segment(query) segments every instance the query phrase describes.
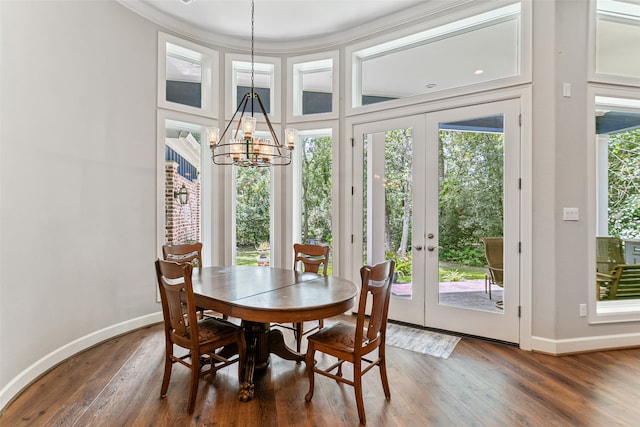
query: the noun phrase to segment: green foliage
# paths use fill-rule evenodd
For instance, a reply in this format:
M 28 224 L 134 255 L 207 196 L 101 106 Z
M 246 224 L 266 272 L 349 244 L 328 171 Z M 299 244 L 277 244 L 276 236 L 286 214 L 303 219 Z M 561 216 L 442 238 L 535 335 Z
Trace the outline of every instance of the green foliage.
M 466 278 L 465 274 L 456 269 L 452 270 L 450 270 L 445 272 L 442 277 L 444 283 L 445 282 L 455 282 L 464 281 Z
M 391 251 L 387 251 L 385 258 L 387 260 L 393 260 L 395 263 L 395 272 L 402 276 L 406 276 L 411 277 L 412 273 L 412 257 L 410 254 L 406 254 L 400 255 L 395 252 Z
M 498 133 L 488 133 L 453 131 L 440 131 L 439 197 L 439 228 L 440 260 L 454 262 L 480 267 L 485 261 L 482 247 L 478 245 L 481 237 L 503 236 L 503 181 L 504 141 L 503 135 Z
M 236 237 L 238 246 L 254 246 L 261 242 L 270 240 L 270 218 L 269 214 L 270 204 L 270 197 L 269 193 L 270 185 L 270 174 L 268 169 L 264 168 L 236 168 L 236 189 L 237 193 L 236 214 Z
M 640 129 L 610 135 L 609 141 L 608 170 L 609 191 L 608 198 L 608 221 L 609 235 L 624 238 L 638 238 L 640 234 Z
M 413 144 L 412 129 L 399 129 L 385 132 L 385 161 L 384 178 L 385 200 L 385 229 L 386 251 L 395 251 L 400 254 L 406 253 L 411 244 L 411 220 L 413 208 L 413 181 L 412 177 L 413 157 Z
M 317 137 L 313 138 L 304 138 L 301 148 L 302 152 L 302 199 L 301 208 L 302 212 L 301 237 L 303 242 L 309 242 L 313 239 L 331 244 L 332 240 L 332 183 L 332 139 L 328 137 Z

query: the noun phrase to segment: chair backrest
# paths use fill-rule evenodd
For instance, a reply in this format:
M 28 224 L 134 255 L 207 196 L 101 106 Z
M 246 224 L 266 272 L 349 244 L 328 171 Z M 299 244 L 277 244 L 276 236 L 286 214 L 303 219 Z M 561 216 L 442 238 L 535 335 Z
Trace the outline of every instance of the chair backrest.
M 174 261 L 180 263 L 189 263 L 195 267 L 202 268 L 202 243 L 197 242 L 195 243 L 171 245 L 165 245 L 162 247 L 163 255 L 163 259 L 169 261 Z M 193 262 L 197 260 L 197 265 Z
M 363 343 L 363 345 L 376 345 L 385 338 L 392 281 L 395 265 L 394 261 L 390 260 L 373 266 L 363 266 L 360 271 L 362 283 L 360 293 L 357 316 L 356 325 L 355 343 Z M 371 306 L 369 311 L 366 311 L 368 296 L 371 296 Z M 359 347 L 356 344 L 356 352 Z
M 303 264 L 303 271 L 307 272 L 318 273 L 322 265 L 322 273 L 326 276 L 328 273 L 328 266 L 330 246 L 328 246 L 296 244 L 293 245 L 294 249 L 294 256 L 293 269 L 297 271 L 299 264 Z
M 179 263 L 171 261 L 157 260 L 155 264 L 158 284 L 160 293 L 166 334 L 171 341 L 185 347 L 197 346 L 198 340 L 198 331 L 195 298 L 193 291 L 191 279 L 192 267 L 190 263 Z
M 596 272 L 608 274 L 612 272 L 617 264 L 625 264 L 621 238 L 615 237 L 596 237 Z
M 504 245 L 502 237 L 488 237 L 479 239 L 484 243 L 484 250 L 489 270 L 493 280 L 497 284 L 503 284 L 504 257 L 503 248 Z
M 629 264 L 623 265 L 619 264 L 614 269 L 612 273 L 613 279 L 612 279 L 607 299 L 640 299 L 640 264 Z

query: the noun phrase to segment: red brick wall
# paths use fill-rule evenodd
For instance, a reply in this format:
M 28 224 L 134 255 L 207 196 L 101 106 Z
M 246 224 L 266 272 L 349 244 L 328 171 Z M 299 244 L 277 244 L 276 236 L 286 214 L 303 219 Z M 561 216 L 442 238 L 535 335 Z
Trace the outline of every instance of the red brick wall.
M 177 244 L 194 241 L 201 241 L 200 228 L 200 194 L 201 188 L 199 179 L 192 181 L 185 178 L 178 173 L 178 164 L 174 162 L 167 162 L 165 168 L 165 244 Z M 178 198 L 174 198 L 174 191 L 179 191 L 183 184 L 185 185 L 189 194 L 188 204 L 184 205 L 180 204 Z

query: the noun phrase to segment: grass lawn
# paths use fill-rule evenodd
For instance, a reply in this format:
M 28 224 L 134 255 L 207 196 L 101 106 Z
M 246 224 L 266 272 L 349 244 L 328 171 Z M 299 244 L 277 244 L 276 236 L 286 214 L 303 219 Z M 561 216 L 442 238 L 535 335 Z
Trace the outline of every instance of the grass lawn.
M 439 282 L 459 281 L 480 279 L 484 279 L 486 269 L 481 267 L 474 267 L 445 263 L 441 263 L 439 269 Z M 236 265 L 253 266 L 257 266 L 257 258 L 259 254 L 257 250 L 253 250 L 250 248 L 240 248 L 237 253 L 236 258 Z M 407 282 L 411 281 L 411 277 L 401 277 L 400 279 Z M 328 273 L 331 274 L 331 264 Z

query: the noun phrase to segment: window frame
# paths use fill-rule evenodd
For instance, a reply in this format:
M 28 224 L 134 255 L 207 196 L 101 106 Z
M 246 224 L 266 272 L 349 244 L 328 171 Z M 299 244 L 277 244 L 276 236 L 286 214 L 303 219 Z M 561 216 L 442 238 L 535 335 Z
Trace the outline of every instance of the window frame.
M 518 84 L 530 83 L 532 79 L 531 57 L 532 53 L 532 23 L 531 2 L 524 0 L 515 0 L 508 3 L 497 6 L 492 2 L 459 6 L 454 9 L 435 14 L 421 24 L 409 26 L 401 30 L 371 39 L 364 42 L 352 44 L 346 47 L 345 74 L 345 110 L 346 116 L 390 109 L 415 104 L 420 104 L 435 100 L 446 99 L 460 95 L 468 96 L 480 92 L 502 88 Z M 405 38 L 409 41 L 432 29 L 478 15 L 508 6 L 514 4 L 520 4 L 520 12 L 519 25 L 520 31 L 518 40 L 519 46 L 518 67 L 519 73 L 513 76 L 427 93 L 366 105 L 361 105 L 361 68 L 362 58 L 357 55 L 361 52 L 372 51 L 379 55 L 381 51 L 376 49 L 386 44 Z
M 162 32 L 158 32 L 157 99 L 157 107 L 166 109 L 213 118 L 218 116 L 218 96 L 219 76 L 216 72 L 219 68 L 219 55 L 217 51 Z M 166 70 L 167 63 L 166 58 L 171 52 L 170 44 L 183 51 L 181 56 L 185 59 L 200 63 L 201 67 L 201 107 L 199 108 L 166 100 L 166 83 L 167 79 Z
M 597 46 L 597 38 L 596 34 L 598 17 L 597 14 L 597 4 L 598 0 L 589 0 L 588 44 L 588 81 L 594 83 L 598 83 L 635 86 L 640 86 L 640 78 L 610 74 L 600 73 L 596 72 Z
M 236 72 L 237 68 L 234 67 L 234 62 L 251 63 L 251 56 L 244 54 L 235 54 L 229 53 L 225 55 L 225 88 L 225 117 L 227 122 L 231 119 L 237 108 L 238 103 L 237 94 L 237 83 Z M 278 124 L 281 120 L 281 80 L 282 60 L 280 57 L 260 56 L 254 56 L 254 65 L 266 64 L 273 67 L 273 73 L 270 77 L 270 111 L 268 114 L 270 121 Z M 261 114 L 257 114 L 256 117 L 259 123 L 264 123 L 265 121 Z
M 339 76 L 340 65 L 339 58 L 339 51 L 330 51 L 321 53 L 292 57 L 287 58 L 287 122 L 310 121 L 318 121 L 338 118 L 340 93 Z M 302 85 L 301 72 L 296 71 L 296 66 L 299 66 L 327 60 L 331 60 L 332 84 L 331 95 L 332 93 L 332 103 L 331 112 L 312 114 L 303 114 L 301 111 Z
M 597 181 L 598 177 L 597 162 L 597 140 L 595 131 L 596 127 L 595 119 L 596 115 L 596 97 L 603 97 L 629 99 L 640 102 L 640 88 L 634 90 L 615 88 L 603 85 L 590 84 L 587 89 L 587 98 L 588 102 L 587 115 L 588 143 L 587 156 L 588 166 L 587 170 L 588 182 L 587 200 L 588 212 L 588 265 L 595 267 L 596 262 L 597 208 Z M 588 283 L 588 324 L 633 322 L 640 321 L 640 301 L 633 302 L 607 301 L 599 301 L 596 294 L 596 275 L 590 273 Z M 589 271 L 595 271 L 595 268 L 590 268 Z

